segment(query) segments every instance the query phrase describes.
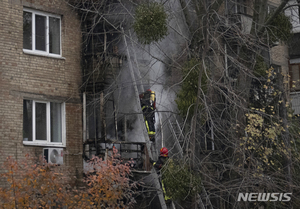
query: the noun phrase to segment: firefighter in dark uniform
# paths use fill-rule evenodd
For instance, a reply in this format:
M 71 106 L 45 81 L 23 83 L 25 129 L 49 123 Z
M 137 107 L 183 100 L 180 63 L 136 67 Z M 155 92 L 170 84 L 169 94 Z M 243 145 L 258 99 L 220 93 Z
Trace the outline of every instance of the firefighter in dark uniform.
M 157 161 L 153 161 L 151 158 L 150 161 L 157 170 L 160 170 L 165 163 L 167 162 L 168 158 L 168 149 L 165 147 L 164 147 L 160 149 L 160 155 Z
M 150 161 L 151 163 L 158 172 L 160 172 L 161 168 L 165 165 L 169 158 L 168 155 L 168 149 L 165 147 L 164 147 L 160 149 L 160 155 L 157 161 L 153 161 L 151 158 Z M 163 178 L 162 177 L 161 184 L 164 195 L 165 202 L 166 201 L 170 201 L 170 196 L 169 198 L 166 194 L 166 190 L 164 184 Z
M 149 137 L 151 141 L 154 141 L 155 139 L 155 115 L 156 103 L 155 92 L 150 89 L 148 89 L 143 93 L 139 95 L 141 106 L 143 113 L 146 126 Z

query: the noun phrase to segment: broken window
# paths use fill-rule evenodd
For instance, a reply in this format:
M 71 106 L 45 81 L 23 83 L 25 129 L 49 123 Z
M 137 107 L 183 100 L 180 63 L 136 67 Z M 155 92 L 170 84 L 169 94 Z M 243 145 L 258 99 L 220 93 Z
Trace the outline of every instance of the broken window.
M 64 142 L 64 122 L 65 120 L 63 112 L 64 112 L 64 103 L 47 102 L 43 101 L 27 100 L 23 100 L 23 142 L 27 143 L 42 144 L 57 144 L 62 145 Z
M 45 55 L 60 56 L 61 54 L 61 20 L 60 16 L 37 11 L 29 9 L 24 9 L 23 14 L 23 49 L 25 52 L 41 54 Z

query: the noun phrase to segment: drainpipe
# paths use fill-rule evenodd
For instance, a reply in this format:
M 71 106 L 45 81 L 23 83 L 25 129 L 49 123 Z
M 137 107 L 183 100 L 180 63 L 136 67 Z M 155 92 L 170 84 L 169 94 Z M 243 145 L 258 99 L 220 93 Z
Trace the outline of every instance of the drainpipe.
M 86 92 L 83 92 L 83 117 L 82 115 L 83 119 L 83 142 L 87 141 L 86 140 Z

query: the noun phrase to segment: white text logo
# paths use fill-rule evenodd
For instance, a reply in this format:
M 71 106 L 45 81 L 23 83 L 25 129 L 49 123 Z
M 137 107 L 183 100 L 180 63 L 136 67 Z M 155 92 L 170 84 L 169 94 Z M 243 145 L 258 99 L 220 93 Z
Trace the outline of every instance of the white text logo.
M 238 201 L 251 201 L 249 202 L 258 201 L 282 201 L 286 202 L 291 200 L 291 197 L 292 193 L 239 193 L 237 202 Z

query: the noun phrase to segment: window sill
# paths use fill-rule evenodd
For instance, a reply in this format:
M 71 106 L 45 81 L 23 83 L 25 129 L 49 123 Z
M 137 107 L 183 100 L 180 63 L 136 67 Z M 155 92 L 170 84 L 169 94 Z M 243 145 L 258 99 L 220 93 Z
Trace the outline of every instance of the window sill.
M 67 146 L 62 143 L 45 143 L 35 142 L 27 141 L 23 141 L 23 145 L 30 146 L 35 146 L 50 147 L 65 147 Z
M 65 60 L 65 57 L 59 56 L 61 55 L 48 54 L 44 53 L 46 54 L 41 53 L 28 50 L 23 49 L 23 53 L 25 54 L 39 56 L 43 57 L 54 58 L 58 59 Z
M 299 64 L 300 62 L 300 58 L 295 58 L 297 59 L 290 59 L 289 62 L 291 64 Z

